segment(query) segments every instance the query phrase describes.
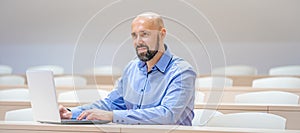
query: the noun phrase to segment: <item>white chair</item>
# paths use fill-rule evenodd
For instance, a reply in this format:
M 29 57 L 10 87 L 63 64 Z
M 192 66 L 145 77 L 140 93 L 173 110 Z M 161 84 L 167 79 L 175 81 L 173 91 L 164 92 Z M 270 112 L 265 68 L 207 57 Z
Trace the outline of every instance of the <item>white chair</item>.
M 271 68 L 269 71 L 269 75 L 279 75 L 294 76 L 300 76 L 300 65 L 291 65 L 289 66 L 282 66 Z
M 232 87 L 233 85 L 233 80 L 229 78 L 217 76 L 213 76 L 215 77 L 207 77 L 197 78 L 196 80 L 195 87 L 198 88 L 217 88 Z
M 0 90 L 0 101 L 30 101 L 29 94 L 29 90 L 25 88 L 16 88 L 14 89 L 10 88 L 12 89 Z
M 28 68 L 27 70 L 31 70 L 29 71 L 34 70 L 49 70 L 53 71 L 53 74 L 56 75 L 60 75 L 64 74 L 64 68 L 60 66 L 54 65 L 43 65 L 39 66 L 33 66 Z
M 105 98 L 109 92 L 104 90 L 90 89 L 79 89 L 81 90 L 71 91 L 63 92 L 59 94 L 58 99 L 59 102 L 72 102 L 89 103 L 94 102 L 94 101 Z
M 5 121 L 34 121 L 32 109 L 30 108 L 26 108 L 25 109 L 21 109 L 9 111 L 8 110 L 5 114 Z
M 20 85 L 24 85 L 25 83 L 25 78 L 21 76 L 15 75 L 6 75 L 4 76 L 0 76 L 0 85 L 17 85 L 15 86 Z
M 90 69 L 88 70 L 88 74 L 98 75 L 109 76 L 120 76 L 122 74 L 122 70 L 119 68 L 115 66 L 112 66 L 107 65 L 103 66 L 99 66 L 92 69 Z
M 98 89 L 98 93 L 100 94 L 101 99 L 105 99 L 110 93 L 110 91 Z
M 286 121 L 286 119 L 280 116 L 272 114 L 255 112 L 246 112 L 244 113 L 235 113 L 227 114 L 216 116 L 209 120 L 206 126 L 215 127 L 225 127 L 244 128 L 257 128 L 276 129 L 285 129 Z
M 295 94 L 287 92 L 279 91 L 262 91 L 260 92 L 253 92 L 241 94 L 235 96 L 235 103 L 248 104 L 293 104 L 297 105 L 299 100 L 299 96 Z
M 8 74 L 12 74 L 12 67 L 5 65 L 0 65 L 0 75 Z
M 219 75 L 234 76 L 251 75 L 257 75 L 257 69 L 253 67 L 244 65 L 232 65 L 234 66 L 229 66 L 216 68 L 212 70 L 212 75 Z
M 222 115 L 224 114 L 220 112 L 215 110 L 205 109 L 194 109 L 194 119 L 192 121 L 192 125 L 195 126 L 205 126 L 208 121 L 213 117 L 216 116 Z
M 87 81 L 84 77 L 78 76 L 61 76 L 59 77 L 54 77 L 55 86 L 76 86 L 74 87 L 81 86 L 85 86 L 87 85 Z
M 255 88 L 300 88 L 300 78 L 292 77 L 274 77 L 270 78 L 264 78 L 253 80 L 252 87 Z
M 199 91 L 195 91 L 195 99 L 194 104 L 200 104 L 204 102 L 205 93 L 204 95 L 204 93 Z

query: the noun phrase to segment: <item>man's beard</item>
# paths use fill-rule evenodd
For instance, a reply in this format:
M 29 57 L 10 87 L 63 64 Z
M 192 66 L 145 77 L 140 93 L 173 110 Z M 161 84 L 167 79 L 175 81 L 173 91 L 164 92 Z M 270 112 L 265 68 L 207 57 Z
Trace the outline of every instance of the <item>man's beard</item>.
M 159 35 L 157 39 L 157 44 L 155 50 L 149 50 L 149 47 L 147 45 L 143 44 L 138 45 L 136 48 L 136 53 L 139 59 L 142 61 L 146 62 L 150 60 L 157 54 L 159 46 Z M 138 48 L 143 48 L 143 47 L 147 49 L 146 53 L 144 52 L 140 53 L 138 52 Z

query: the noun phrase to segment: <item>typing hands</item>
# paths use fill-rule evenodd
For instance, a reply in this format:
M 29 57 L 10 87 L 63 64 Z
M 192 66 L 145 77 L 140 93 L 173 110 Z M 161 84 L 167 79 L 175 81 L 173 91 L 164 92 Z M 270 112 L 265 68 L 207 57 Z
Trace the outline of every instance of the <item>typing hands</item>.
M 90 109 L 92 110 L 87 110 L 82 112 L 77 118 L 79 120 L 85 119 L 90 120 L 105 120 L 112 121 L 113 117 L 113 112 L 111 111 L 107 111 L 96 109 Z
M 72 117 L 72 112 L 68 110 L 68 109 L 61 105 L 59 105 L 59 110 L 61 119 L 71 119 Z
M 92 110 L 87 110 L 82 112 L 77 118 L 77 120 L 87 119 L 88 120 L 105 120 L 112 121 L 113 117 L 113 112 L 111 111 L 107 111 L 96 109 L 90 109 Z M 68 109 L 61 105 L 59 105 L 60 118 L 61 117 L 63 119 L 71 119 L 72 117 L 72 112 L 68 110 Z

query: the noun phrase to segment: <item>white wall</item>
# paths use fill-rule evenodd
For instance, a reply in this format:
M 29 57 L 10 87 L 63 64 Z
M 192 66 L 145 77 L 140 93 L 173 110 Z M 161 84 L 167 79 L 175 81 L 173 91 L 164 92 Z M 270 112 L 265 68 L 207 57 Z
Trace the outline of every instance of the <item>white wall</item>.
M 2 0 L 0 3 L 0 64 L 4 64 L 11 65 L 14 69 L 14 73 L 24 73 L 27 67 L 34 65 L 55 64 L 65 67 L 67 73 L 71 73 L 73 65 L 80 71 L 92 65 L 95 60 L 95 65 L 102 65 L 115 64 L 122 67 L 135 55 L 131 42 L 128 38 L 130 31 L 130 19 L 118 25 L 116 29 L 112 31 L 108 38 L 103 42 L 97 54 L 97 47 L 103 37 L 109 29 L 126 18 L 131 17 L 145 11 L 153 10 L 173 19 L 166 19 L 166 25 L 169 35 L 166 41 L 173 52 L 191 62 L 202 74 L 210 72 L 211 66 L 215 67 L 223 64 L 223 57 L 225 57 L 227 65 L 240 64 L 252 65 L 258 68 L 260 74 L 266 74 L 268 69 L 273 66 L 295 64 L 300 64 L 300 35 L 300 7 L 300 0 L 228 0 L 224 1 L 212 0 L 186 0 L 190 3 L 205 15 L 211 23 L 209 23 L 193 9 L 184 3 L 176 1 L 142 1 L 126 0 L 116 4 L 112 7 L 108 8 L 99 15 L 87 26 L 79 40 L 79 49 L 74 49 L 81 30 L 87 21 L 98 11 L 112 1 L 106 0 L 92 0 L 86 1 L 82 0 L 50 1 L 39 1 L 29 0 L 25 1 L 9 0 Z M 209 24 L 213 25 L 221 40 L 225 56 L 220 52 L 221 48 L 217 43 L 216 39 Z M 197 33 L 203 42 L 201 43 L 182 25 L 175 22 L 181 22 L 189 27 Z M 73 63 L 73 56 L 75 55 L 75 63 Z M 182 43 L 177 39 L 181 39 Z

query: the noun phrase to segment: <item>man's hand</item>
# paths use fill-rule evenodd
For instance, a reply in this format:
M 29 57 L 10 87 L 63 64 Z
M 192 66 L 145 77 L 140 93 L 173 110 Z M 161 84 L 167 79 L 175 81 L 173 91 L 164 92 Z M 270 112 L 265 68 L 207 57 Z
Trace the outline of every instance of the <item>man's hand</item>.
M 72 112 L 68 110 L 66 109 L 68 108 L 63 107 L 65 106 L 59 105 L 59 110 L 61 119 L 71 119 L 72 117 Z
M 112 121 L 113 117 L 113 112 L 111 111 L 107 111 L 96 109 L 90 109 L 92 110 L 87 110 L 82 112 L 77 118 L 79 120 L 81 120 L 85 118 L 88 120 L 107 120 Z

